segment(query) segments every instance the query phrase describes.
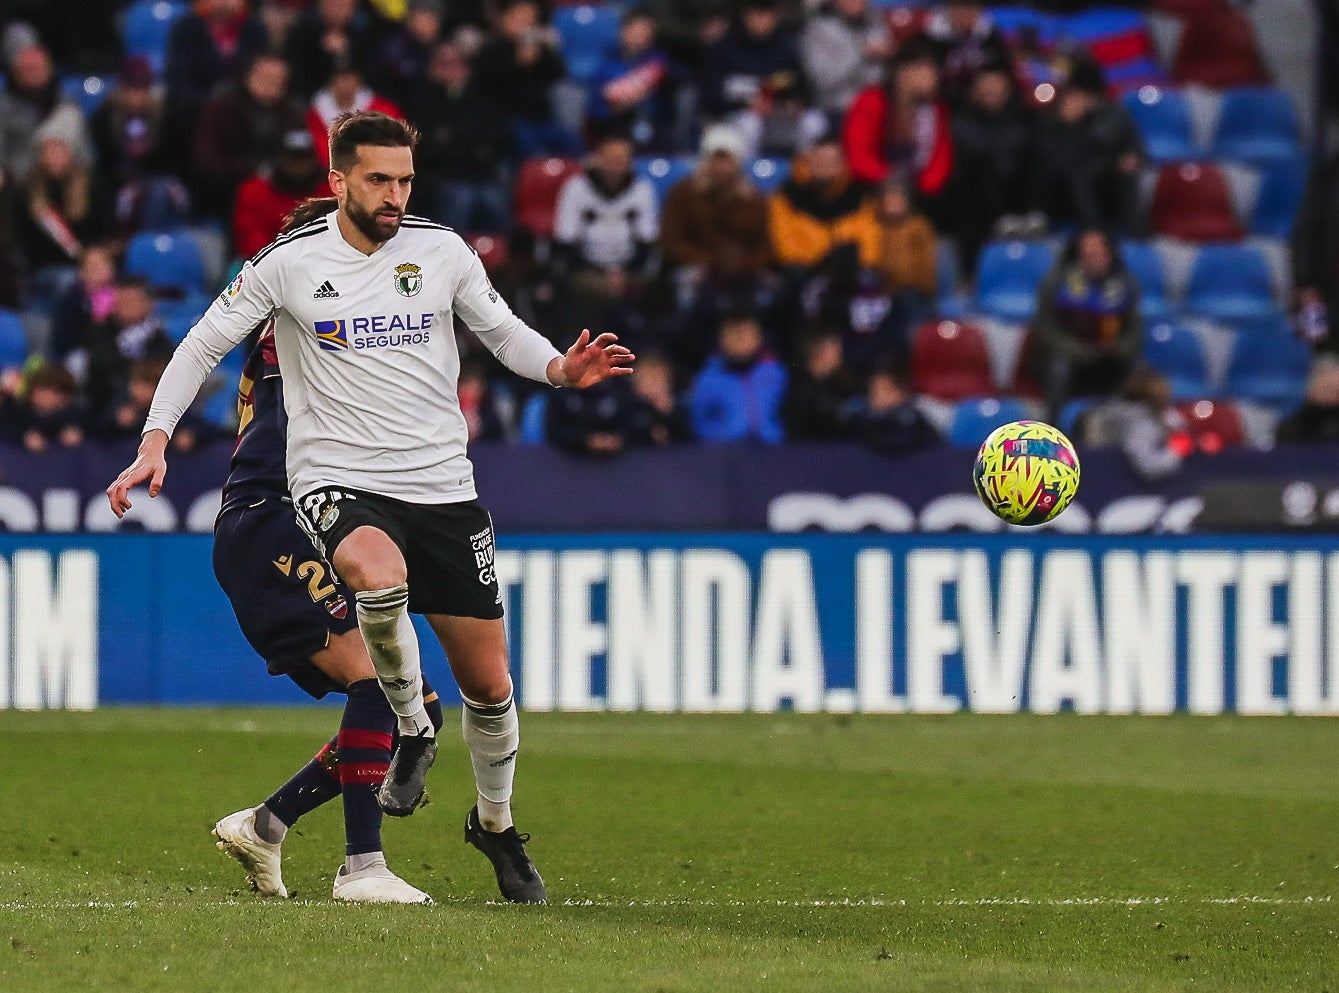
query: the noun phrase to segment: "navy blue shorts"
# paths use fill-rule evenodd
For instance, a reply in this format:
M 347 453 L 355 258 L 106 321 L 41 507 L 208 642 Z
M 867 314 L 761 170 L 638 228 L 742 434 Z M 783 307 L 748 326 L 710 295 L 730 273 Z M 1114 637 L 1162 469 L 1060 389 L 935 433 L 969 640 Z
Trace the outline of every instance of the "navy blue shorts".
M 218 582 L 230 600 L 245 638 L 265 661 L 271 675 L 289 675 L 303 690 L 318 698 L 344 689 L 310 663 L 310 657 L 328 645 L 329 637 L 357 629 L 354 594 L 333 578 L 331 568 L 314 552 L 310 540 L 298 525 L 292 504 L 276 497 L 221 512 L 214 526 L 213 565 Z

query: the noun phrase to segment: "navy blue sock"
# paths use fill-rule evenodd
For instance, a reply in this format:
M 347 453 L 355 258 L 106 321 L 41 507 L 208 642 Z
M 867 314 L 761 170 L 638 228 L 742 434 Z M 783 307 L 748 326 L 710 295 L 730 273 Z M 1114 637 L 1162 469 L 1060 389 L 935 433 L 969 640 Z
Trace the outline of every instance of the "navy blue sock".
M 444 723 L 443 707 L 439 696 L 425 676 L 422 680 L 422 688 L 425 709 L 436 733 L 440 733 Z
M 347 690 L 347 701 L 337 741 L 339 781 L 342 789 L 346 834 L 346 852 L 349 856 L 382 851 L 380 832 L 383 814 L 376 800 L 376 791 L 384 778 L 390 760 L 392 736 L 396 726 L 396 717 L 376 679 L 363 679 L 350 684 Z
M 264 802 L 265 808 L 287 827 L 291 827 L 300 817 L 340 795 L 341 788 L 337 773 L 336 739 L 332 739 L 304 766 L 286 783 Z

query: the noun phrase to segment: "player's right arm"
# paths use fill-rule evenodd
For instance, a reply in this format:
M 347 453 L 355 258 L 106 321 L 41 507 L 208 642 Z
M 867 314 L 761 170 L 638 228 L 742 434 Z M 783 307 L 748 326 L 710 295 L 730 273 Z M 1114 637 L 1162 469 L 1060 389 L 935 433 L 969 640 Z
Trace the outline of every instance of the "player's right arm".
M 277 308 L 277 299 L 269 284 L 275 275 L 267 263 L 263 273 L 249 261 L 176 349 L 158 384 L 146 422 L 137 458 L 106 490 L 112 510 L 119 518 L 132 506 L 128 496 L 130 489 L 147 481 L 151 498 L 158 496 L 166 471 L 165 449 L 172 431 L 196 397 L 202 384 L 226 353 L 241 341 Z

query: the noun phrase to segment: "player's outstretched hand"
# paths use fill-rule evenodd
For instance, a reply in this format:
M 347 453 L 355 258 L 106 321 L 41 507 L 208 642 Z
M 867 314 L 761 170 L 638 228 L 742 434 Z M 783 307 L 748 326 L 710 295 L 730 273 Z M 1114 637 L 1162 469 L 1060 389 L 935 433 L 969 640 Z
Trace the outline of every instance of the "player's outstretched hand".
M 119 520 L 132 505 L 128 495 L 130 490 L 148 480 L 150 498 L 159 495 L 167 469 L 165 454 L 168 437 L 162 430 L 154 430 L 145 434 L 134 462 L 118 476 L 106 491 L 111 508 Z
M 579 389 L 592 386 L 612 377 L 631 374 L 635 355 L 627 348 L 618 344 L 618 337 L 611 333 L 603 333 L 592 340 L 590 330 L 582 330 L 581 335 L 560 361 L 557 369 L 558 375 L 549 377 L 556 385 Z

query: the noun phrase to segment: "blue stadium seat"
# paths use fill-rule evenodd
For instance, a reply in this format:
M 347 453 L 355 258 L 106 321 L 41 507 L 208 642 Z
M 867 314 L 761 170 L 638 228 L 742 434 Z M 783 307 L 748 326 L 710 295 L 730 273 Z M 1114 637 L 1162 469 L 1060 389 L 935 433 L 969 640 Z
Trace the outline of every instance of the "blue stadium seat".
M 122 24 L 122 35 L 126 56 L 144 56 L 158 76 L 163 72 L 168 38 L 173 22 L 189 10 L 188 3 L 172 0 L 138 0 L 126 10 Z
M 1125 241 L 1120 246 L 1121 257 L 1139 285 L 1141 293 L 1141 313 L 1145 321 L 1162 320 L 1171 315 L 1171 309 L 1167 296 L 1166 278 L 1161 256 L 1153 245 L 1147 242 Z
M 171 288 L 185 293 L 204 292 L 205 270 L 203 257 L 196 242 L 188 235 L 166 232 L 143 232 L 133 237 L 128 246 L 125 261 L 125 271 L 130 275 L 146 278 L 154 288 Z
M 203 315 L 212 302 L 212 298 L 202 293 L 191 293 L 180 299 L 158 301 L 156 308 L 159 317 L 162 321 L 166 332 L 174 343 L 180 342 Z
M 1186 306 L 1188 310 L 1230 323 L 1268 318 L 1278 312 L 1269 267 L 1263 255 L 1250 247 L 1239 245 L 1207 245 L 1200 248 L 1191 270 L 1187 289 Z
M 1290 96 L 1284 90 L 1268 87 L 1243 87 L 1226 92 L 1223 98 L 1221 111 L 1212 145 L 1212 155 L 1217 158 L 1242 160 L 1261 165 L 1295 159 L 1301 150 L 1299 121 Z
M 670 188 L 680 180 L 691 174 L 696 164 L 696 158 L 689 156 L 667 157 L 638 157 L 635 166 L 637 175 L 648 180 L 654 189 L 659 203 L 663 204 Z
M 1250 227 L 1253 234 L 1282 238 L 1291 238 L 1298 213 L 1304 196 L 1309 167 L 1306 157 L 1298 156 L 1289 160 L 1280 160 L 1263 168 Z
M 790 162 L 784 159 L 759 158 L 747 163 L 746 170 L 753 184 L 764 194 L 769 194 L 781 186 L 788 178 L 790 174 Z
M 1256 334 L 1243 334 L 1238 336 L 1228 373 L 1227 392 L 1236 398 L 1254 400 L 1285 411 L 1294 408 L 1303 402 L 1312 357 L 1310 349 L 1292 335 L 1269 336 Z
M 0 370 L 22 367 L 26 361 L 28 352 L 28 343 L 22 322 L 18 314 L 9 309 L 0 309 Z
M 1060 413 L 1056 426 L 1072 440 L 1076 435 L 1080 418 L 1100 403 L 1102 398 L 1092 397 L 1077 397 L 1066 402 Z
M 948 440 L 954 447 L 977 449 L 992 430 L 1004 424 L 1030 417 L 1030 411 L 1021 400 L 1006 397 L 961 400 L 954 406 L 952 423 L 949 430 Z
M 76 102 L 85 118 L 91 117 L 101 105 L 110 91 L 113 82 L 110 78 L 96 75 L 67 75 L 61 77 L 61 87 L 63 92 Z
M 522 444 L 541 445 L 546 442 L 547 393 L 540 391 L 532 394 L 524 403 L 519 423 L 518 440 Z
M 993 242 L 985 246 L 978 263 L 977 300 L 981 311 L 1007 321 L 1027 321 L 1035 313 L 1037 288 L 1055 263 L 1056 253 L 1054 246 L 1046 242 L 1011 241 L 1007 242 Z
M 1016 39 L 1021 32 L 1027 29 L 1035 30 L 1040 41 L 1045 45 L 1056 41 L 1064 32 L 1065 18 L 1055 16 L 1019 6 L 1020 7 L 990 7 L 989 12 L 992 20 L 1011 41 Z
M 1196 159 L 1200 154 L 1194 143 L 1190 103 L 1182 92 L 1144 85 L 1135 92 L 1127 93 L 1121 100 L 1133 118 L 1143 138 L 1148 153 L 1153 162 L 1164 163 Z
M 561 50 L 572 78 L 585 82 L 593 78 L 601 63 L 619 38 L 620 19 L 619 10 L 611 5 L 560 6 L 553 14 L 553 24 L 561 40 Z
M 1211 395 L 1208 380 L 1208 365 L 1202 342 L 1198 334 L 1189 328 L 1169 322 L 1160 322 L 1151 326 L 1145 336 L 1144 355 L 1149 365 L 1167 376 L 1174 399 L 1192 399 Z

